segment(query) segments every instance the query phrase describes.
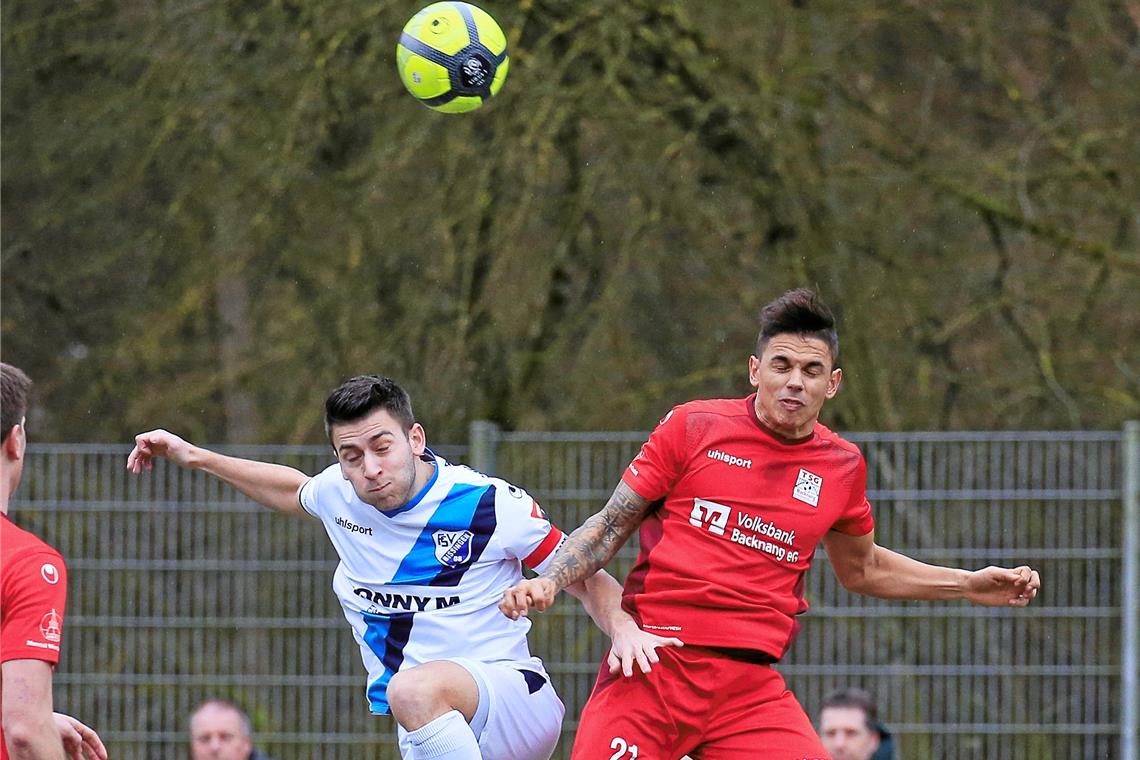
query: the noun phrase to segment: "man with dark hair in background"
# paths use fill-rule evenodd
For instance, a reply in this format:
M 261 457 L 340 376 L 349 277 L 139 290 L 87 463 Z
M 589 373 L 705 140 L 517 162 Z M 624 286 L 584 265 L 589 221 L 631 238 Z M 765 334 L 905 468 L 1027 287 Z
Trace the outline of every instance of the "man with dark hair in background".
M 824 746 L 831 755 L 833 760 L 895 760 L 893 742 L 889 731 L 879 722 L 876 704 L 870 693 L 860 688 L 851 687 L 833 691 L 823 700 L 819 714 L 819 733 Z
M 641 628 L 680 638 L 686 646 L 662 648 L 658 667 L 630 679 L 615 679 L 603 668 L 581 717 L 572 756 L 576 760 L 680 757 L 684 753 L 721 760 L 798 760 L 825 757 L 825 751 L 806 713 L 772 665 L 782 659 L 798 632 L 797 616 L 809 609 L 803 594 L 805 575 L 821 541 L 841 584 L 850 591 L 888 599 L 940 600 L 963 599 L 979 605 L 1025 607 L 1036 596 L 1041 580 L 1029 566 L 971 571 L 925 564 L 877 545 L 866 487 L 866 464 L 859 449 L 818 422 L 821 406 L 838 393 L 842 377 L 834 316 L 813 291 L 798 288 L 764 306 L 755 354 L 748 358 L 748 378 L 756 392 L 747 398 L 702 400 L 679 405 L 666 414 L 627 469 L 605 507 L 575 531 L 547 569 L 507 591 L 499 609 L 511 618 L 550 607 L 560 589 L 604 567 L 635 530 L 640 529 L 640 557 L 625 582 L 623 605 Z
M 96 732 L 74 718 L 53 711 L 52 673 L 59 660 L 65 609 L 67 572 L 62 555 L 39 538 L 13 524 L 8 516 L 9 502 L 21 482 L 26 451 L 26 417 L 32 384 L 26 373 L 11 365 L 0 362 L 0 518 L 0 687 L 2 720 L 0 730 L 0 760 L 55 760 L 65 758 L 107 760 L 106 750 Z

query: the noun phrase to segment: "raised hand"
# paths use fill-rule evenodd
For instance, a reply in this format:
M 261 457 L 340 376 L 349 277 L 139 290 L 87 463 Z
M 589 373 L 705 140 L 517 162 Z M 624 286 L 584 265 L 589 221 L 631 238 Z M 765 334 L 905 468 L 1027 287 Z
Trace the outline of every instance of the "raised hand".
M 144 469 L 151 470 L 153 466 L 153 458 L 158 457 L 166 458 L 180 465 L 187 465 L 189 453 L 192 449 L 191 445 L 181 438 L 167 431 L 159 429 L 137 435 L 135 439 L 135 447 L 128 456 L 126 467 L 134 474 L 138 474 Z
M 1041 584 L 1038 572 L 1026 565 L 1011 569 L 991 566 L 970 573 L 965 596 L 971 603 L 986 606 L 1001 606 L 1024 607 L 1036 596 Z

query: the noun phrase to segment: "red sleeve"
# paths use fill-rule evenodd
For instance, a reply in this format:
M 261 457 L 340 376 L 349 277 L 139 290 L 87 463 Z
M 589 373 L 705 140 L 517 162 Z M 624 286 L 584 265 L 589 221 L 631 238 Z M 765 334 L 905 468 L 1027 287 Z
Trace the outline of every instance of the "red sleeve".
M 832 525 L 832 529 L 845 534 L 855 536 L 863 536 L 873 531 L 875 526 L 871 510 L 871 506 L 866 493 L 866 462 L 860 453 L 852 484 L 850 498 L 840 518 Z
M 65 565 L 57 553 L 45 549 L 23 552 L 4 566 L 2 598 L 3 613 L 0 625 L 0 661 L 31 659 L 46 661 L 54 665 L 59 661 L 61 636 L 65 611 L 67 578 Z
M 681 476 L 685 460 L 687 413 L 683 407 L 674 407 L 659 423 L 639 452 L 623 473 L 622 480 L 639 495 L 650 501 L 656 501 L 665 497 L 672 489 Z

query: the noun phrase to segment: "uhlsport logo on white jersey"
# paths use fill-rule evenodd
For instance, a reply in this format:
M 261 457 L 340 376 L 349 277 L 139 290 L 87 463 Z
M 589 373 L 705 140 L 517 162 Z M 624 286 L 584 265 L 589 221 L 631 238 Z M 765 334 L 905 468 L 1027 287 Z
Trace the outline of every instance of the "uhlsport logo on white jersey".
M 822 484 L 822 478 L 804 469 L 800 469 L 797 477 L 797 481 L 792 494 L 794 498 L 810 505 L 814 507 L 818 506 L 819 497 Z
M 730 507 L 695 497 L 693 507 L 690 517 L 690 524 L 698 528 L 702 527 L 717 535 L 724 535 L 731 511 Z
M 451 567 L 456 567 L 471 560 L 474 534 L 468 530 L 457 531 L 437 530 L 432 535 L 435 546 L 435 555 L 441 564 Z

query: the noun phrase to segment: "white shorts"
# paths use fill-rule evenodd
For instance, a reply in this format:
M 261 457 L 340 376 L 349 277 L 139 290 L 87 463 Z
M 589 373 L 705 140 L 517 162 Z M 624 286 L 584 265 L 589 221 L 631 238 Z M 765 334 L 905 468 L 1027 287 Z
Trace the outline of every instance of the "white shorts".
M 545 672 L 534 669 L 531 663 L 484 663 L 464 658 L 445 658 L 467 670 L 475 680 L 480 692 L 479 705 L 471 724 L 478 741 L 483 760 L 549 760 L 559 740 L 565 708 Z M 404 729 L 397 725 L 401 758 L 411 758 L 411 747 Z

